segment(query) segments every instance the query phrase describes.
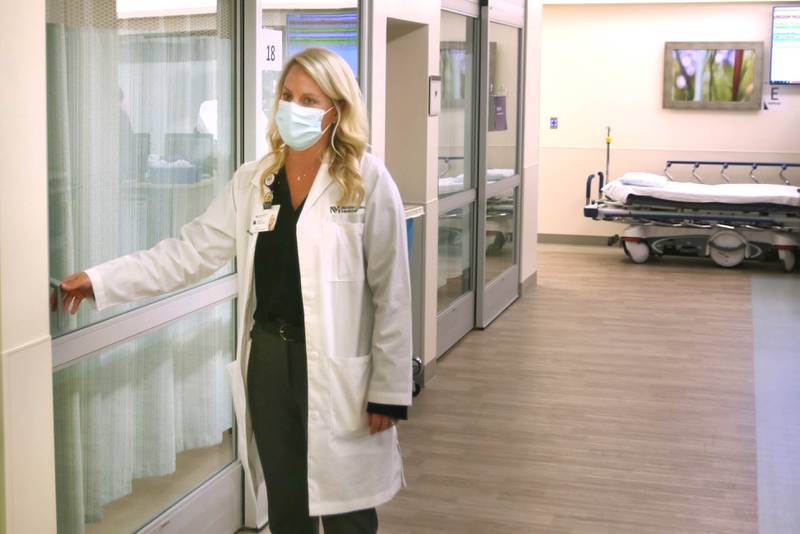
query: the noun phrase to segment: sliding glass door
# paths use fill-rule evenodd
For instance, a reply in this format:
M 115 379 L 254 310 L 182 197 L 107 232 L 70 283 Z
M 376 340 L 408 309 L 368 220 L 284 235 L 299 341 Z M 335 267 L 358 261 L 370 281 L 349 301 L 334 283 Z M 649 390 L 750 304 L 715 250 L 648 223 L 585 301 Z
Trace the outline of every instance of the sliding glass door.
M 441 20 L 440 73 L 442 80 L 442 103 L 439 118 L 439 174 L 438 277 L 438 320 L 437 355 L 441 355 L 474 327 L 485 328 L 519 296 L 519 239 L 521 164 L 521 115 L 522 29 L 524 25 L 524 2 L 512 2 L 479 8 L 478 2 L 445 2 Z
M 442 84 L 442 104 L 439 119 L 438 174 L 439 217 L 438 222 L 437 297 L 437 356 L 442 354 L 474 327 L 477 205 L 478 174 L 477 169 L 477 65 L 478 23 L 476 17 L 443 10 L 441 14 L 440 69 Z
M 521 114 L 522 30 L 518 27 L 484 18 L 482 22 L 486 38 L 482 40 L 481 103 L 480 179 L 479 184 L 478 283 L 480 287 L 476 311 L 476 327 L 486 327 L 519 296 L 519 243 L 518 234 L 520 215 L 521 152 L 520 147 Z
M 159 528 L 159 532 L 232 532 L 241 525 L 241 468 L 236 462 L 231 399 L 224 366 L 235 358 L 234 266 L 230 264 L 191 290 L 96 312 L 87 301 L 75 317 L 59 311 L 57 282 L 69 274 L 134 251 L 149 248 L 162 239 L 177 236 L 181 226 L 201 213 L 231 177 L 236 165 L 234 92 L 235 16 L 233 1 L 159 2 L 88 0 L 69 2 L 47 0 L 48 127 L 50 274 L 53 288 L 51 321 L 54 357 L 54 402 L 58 527 L 60 533 L 115 533 Z

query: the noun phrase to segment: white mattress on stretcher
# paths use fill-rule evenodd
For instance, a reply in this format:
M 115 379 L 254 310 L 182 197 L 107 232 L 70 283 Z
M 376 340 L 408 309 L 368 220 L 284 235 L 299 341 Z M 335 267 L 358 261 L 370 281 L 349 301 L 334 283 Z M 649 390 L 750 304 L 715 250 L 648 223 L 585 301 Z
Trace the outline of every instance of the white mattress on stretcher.
M 647 187 L 628 185 L 623 184 L 619 179 L 605 184 L 603 191 L 607 198 L 616 202 L 626 203 L 629 195 L 634 195 L 676 202 L 697 203 L 751 204 L 766 203 L 800 207 L 800 190 L 797 186 L 766 184 L 715 184 L 715 185 L 669 181 L 658 187 Z

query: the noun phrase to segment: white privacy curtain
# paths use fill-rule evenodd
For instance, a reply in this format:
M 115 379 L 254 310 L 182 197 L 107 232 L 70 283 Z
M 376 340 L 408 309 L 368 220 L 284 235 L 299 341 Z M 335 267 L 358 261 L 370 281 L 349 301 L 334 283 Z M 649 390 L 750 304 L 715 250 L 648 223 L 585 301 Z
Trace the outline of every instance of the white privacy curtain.
M 117 29 L 74 27 L 51 23 L 47 25 L 48 75 L 48 132 L 50 252 L 50 273 L 54 280 L 133 251 L 151 247 L 163 238 L 176 235 L 182 225 L 201 213 L 232 175 L 232 68 L 230 40 L 204 35 L 121 35 Z M 124 305 L 98 314 L 85 305 L 75 318 L 54 314 L 51 323 L 54 336 L 123 312 Z M 218 135 L 196 132 L 198 114 L 203 102 L 218 101 Z
M 223 366 L 232 360 L 234 308 L 228 303 L 201 311 L 133 341 L 85 359 L 54 374 L 54 392 L 58 523 L 59 533 L 83 533 L 85 523 L 103 520 L 102 506 L 132 492 L 132 479 L 168 475 L 176 470 L 176 454 L 189 449 L 219 445 L 222 441 L 224 432 L 232 427 L 230 393 Z
M 106 24 L 78 23 L 61 12 L 54 22 L 52 12 L 71 8 L 48 0 L 47 36 L 50 275 L 55 280 L 126 253 L 151 246 L 165 237 L 177 235 L 181 226 L 201 213 L 232 175 L 232 40 L 201 24 L 207 17 L 182 16 L 145 21 L 146 29 L 113 20 Z M 234 358 L 234 306 L 227 302 L 195 313 L 123 344 L 86 357 L 54 374 L 54 396 L 58 522 L 60 533 L 83 533 L 86 523 L 102 520 L 104 505 L 130 493 L 135 478 L 173 474 L 179 451 L 221 444 L 224 432 L 232 427 L 232 408 L 223 365 Z M 75 317 L 55 312 L 50 317 L 54 337 L 142 305 L 141 301 L 99 313 L 86 303 Z M 203 103 L 213 101 L 218 109 L 217 133 L 197 131 L 198 113 Z M 217 275 L 233 271 L 228 266 Z

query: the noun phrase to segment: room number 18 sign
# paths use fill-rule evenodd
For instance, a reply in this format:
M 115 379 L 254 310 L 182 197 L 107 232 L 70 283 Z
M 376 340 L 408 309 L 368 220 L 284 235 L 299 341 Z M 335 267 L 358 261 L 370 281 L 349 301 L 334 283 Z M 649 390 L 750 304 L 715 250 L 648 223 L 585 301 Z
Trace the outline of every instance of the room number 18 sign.
M 263 70 L 268 71 L 281 71 L 283 67 L 283 49 L 282 32 L 278 30 L 267 29 L 263 29 L 262 33 L 263 61 Z

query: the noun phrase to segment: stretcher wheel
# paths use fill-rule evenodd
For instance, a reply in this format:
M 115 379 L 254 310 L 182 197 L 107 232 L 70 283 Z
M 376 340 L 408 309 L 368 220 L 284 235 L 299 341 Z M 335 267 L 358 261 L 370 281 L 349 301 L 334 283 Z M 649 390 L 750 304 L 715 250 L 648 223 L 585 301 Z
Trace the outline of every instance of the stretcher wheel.
M 779 258 L 782 262 L 786 272 L 791 272 L 795 268 L 796 262 L 796 255 L 794 251 L 790 250 L 779 250 L 778 252 Z
M 623 249 L 626 255 L 635 263 L 640 264 L 644 263 L 649 259 L 650 253 L 650 246 L 644 241 L 635 242 L 631 241 L 627 241 L 623 240 Z
M 709 241 L 709 254 L 713 261 L 719 266 L 729 268 L 737 266 L 745 259 L 747 250 L 747 242 L 744 237 L 734 231 L 728 230 L 722 230 L 713 235 Z

